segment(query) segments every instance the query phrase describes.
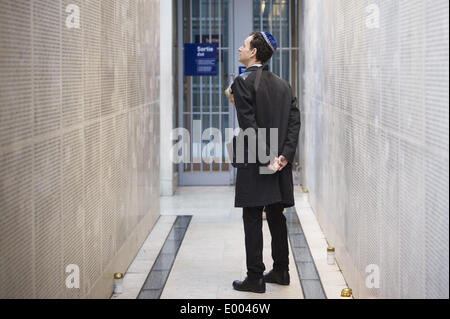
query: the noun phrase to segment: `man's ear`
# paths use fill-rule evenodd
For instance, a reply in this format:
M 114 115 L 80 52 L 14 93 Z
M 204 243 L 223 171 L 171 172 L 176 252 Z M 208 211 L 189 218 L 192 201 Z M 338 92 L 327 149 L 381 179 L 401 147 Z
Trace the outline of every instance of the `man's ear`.
M 256 59 L 257 52 L 257 48 L 254 48 L 251 52 L 251 57 L 255 57 Z

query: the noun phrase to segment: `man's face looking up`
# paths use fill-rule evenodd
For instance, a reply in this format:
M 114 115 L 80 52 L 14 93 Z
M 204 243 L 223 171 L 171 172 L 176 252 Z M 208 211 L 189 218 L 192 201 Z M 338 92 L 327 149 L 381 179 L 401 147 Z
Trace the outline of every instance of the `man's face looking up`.
M 239 55 L 240 53 L 239 62 L 241 63 L 248 67 L 251 62 L 255 63 L 257 49 L 255 48 L 251 49 L 250 45 L 251 41 L 253 38 L 253 36 L 250 36 L 245 39 L 244 44 L 244 45 L 239 48 Z

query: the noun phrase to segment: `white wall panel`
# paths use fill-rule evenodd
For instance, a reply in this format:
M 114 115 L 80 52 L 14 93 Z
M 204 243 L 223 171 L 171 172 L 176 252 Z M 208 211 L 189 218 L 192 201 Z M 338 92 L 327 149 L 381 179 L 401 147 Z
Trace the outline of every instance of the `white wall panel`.
M 123 272 L 159 215 L 159 123 L 159 69 L 159 0 L 1 0 L 0 5 L 0 246 L 0 298 L 54 298 L 109 297 L 112 291 L 113 272 Z M 80 266 L 80 289 L 67 289 L 65 267 L 71 263 Z M 65 21 L 71 12 L 66 12 L 67 5 L 77 5 L 80 10 L 80 28 L 68 28 Z
M 449 125 L 448 94 L 448 2 L 416 0 L 409 1 L 329 0 L 305 0 L 303 10 L 304 93 L 302 107 L 302 117 L 305 135 L 302 156 L 304 184 L 309 191 L 312 204 L 330 244 L 336 247 L 337 258 L 346 278 L 356 297 L 365 298 L 448 298 L 448 142 Z M 380 289 L 371 289 L 366 286 L 366 266 L 372 264 L 380 267 Z

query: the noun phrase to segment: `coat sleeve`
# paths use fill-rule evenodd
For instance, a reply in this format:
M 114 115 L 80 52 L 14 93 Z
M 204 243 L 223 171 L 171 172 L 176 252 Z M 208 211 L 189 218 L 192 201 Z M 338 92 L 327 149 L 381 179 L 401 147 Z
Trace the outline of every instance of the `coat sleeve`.
M 265 148 L 265 150 L 270 150 L 270 147 L 263 141 L 257 138 L 258 136 L 258 126 L 256 121 L 256 117 L 255 110 L 253 104 L 253 97 L 254 93 L 252 89 L 246 82 L 242 77 L 237 77 L 234 82 L 232 86 L 232 90 L 234 97 L 236 108 L 237 115 L 240 127 L 244 131 L 250 128 L 254 129 L 256 135 L 257 141 L 254 143 L 249 143 L 249 150 L 255 154 L 255 158 L 258 159 L 257 150 L 253 146 L 258 145 L 258 148 Z M 257 160 L 260 164 L 266 165 L 279 155 L 272 152 L 269 155 L 270 160 L 268 161 L 261 162 Z
M 234 96 L 237 114 L 238 119 L 239 123 L 241 129 L 245 130 L 249 128 L 254 128 L 256 131 L 257 127 L 256 118 L 252 100 L 253 93 L 250 87 L 248 87 L 243 78 L 239 76 L 234 81 L 232 85 L 232 91 Z
M 297 106 L 297 101 L 296 97 L 293 97 L 291 103 L 290 111 L 289 115 L 288 128 L 286 137 L 281 154 L 287 159 L 289 163 L 293 163 L 298 143 L 299 133 L 301 125 L 300 112 Z

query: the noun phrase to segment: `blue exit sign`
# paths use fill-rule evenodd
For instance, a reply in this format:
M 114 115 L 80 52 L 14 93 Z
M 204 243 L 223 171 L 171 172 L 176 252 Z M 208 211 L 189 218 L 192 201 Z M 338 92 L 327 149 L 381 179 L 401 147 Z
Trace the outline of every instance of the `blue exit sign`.
M 184 70 L 185 76 L 218 76 L 218 69 L 217 65 L 218 61 L 217 47 L 217 43 L 184 43 L 184 54 L 185 52 L 184 61 L 185 68 Z

